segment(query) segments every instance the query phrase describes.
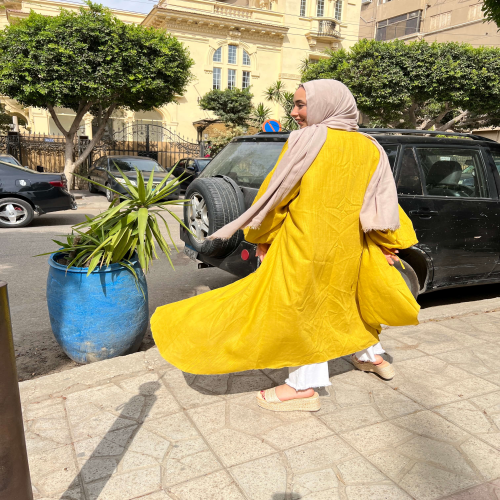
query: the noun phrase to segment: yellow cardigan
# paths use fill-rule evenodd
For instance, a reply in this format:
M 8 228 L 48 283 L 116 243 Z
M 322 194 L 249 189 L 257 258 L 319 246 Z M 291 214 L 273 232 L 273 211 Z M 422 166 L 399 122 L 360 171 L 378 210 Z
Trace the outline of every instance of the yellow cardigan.
M 246 240 L 255 243 L 273 243 L 257 272 L 232 284 L 180 302 L 166 305 L 157 309 L 151 320 L 152 332 L 161 354 L 171 363 L 186 372 L 197 374 L 218 374 L 252 369 L 277 368 L 318 363 L 365 349 L 377 342 L 381 322 L 388 324 L 415 324 L 418 307 L 397 270 L 388 265 L 377 244 L 392 248 L 411 246 L 416 240 L 411 223 L 401 210 L 402 227 L 398 231 L 365 235 L 360 228 L 359 217 L 365 191 L 379 160 L 379 152 L 370 140 L 358 133 L 329 130 L 326 142 L 315 160 L 299 183 L 279 206 L 269 213 L 258 230 L 245 230 Z M 267 187 L 272 171 L 260 189 L 257 199 Z

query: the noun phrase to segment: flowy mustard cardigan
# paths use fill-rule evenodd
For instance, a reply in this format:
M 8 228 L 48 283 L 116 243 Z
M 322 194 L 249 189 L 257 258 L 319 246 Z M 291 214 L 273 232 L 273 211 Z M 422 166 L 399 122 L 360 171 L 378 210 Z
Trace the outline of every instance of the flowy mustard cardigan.
M 417 323 L 418 306 L 398 271 L 388 264 L 378 245 L 390 248 L 407 248 L 417 241 L 410 221 L 400 208 L 401 227 L 396 231 L 362 233 L 359 217 L 365 191 L 378 163 L 379 153 L 371 141 L 360 134 L 329 129 L 327 140 L 313 163 L 297 185 L 279 205 L 267 215 L 260 228 L 244 230 L 246 240 L 253 243 L 272 243 L 260 267 L 252 274 L 227 286 L 178 302 L 159 307 L 150 320 L 154 339 L 164 359 L 184 371 L 193 374 L 220 374 L 255 369 L 288 367 L 322 362 L 364 349 L 378 342 L 381 323 L 396 326 Z M 264 193 L 273 172 L 263 182 L 256 199 Z

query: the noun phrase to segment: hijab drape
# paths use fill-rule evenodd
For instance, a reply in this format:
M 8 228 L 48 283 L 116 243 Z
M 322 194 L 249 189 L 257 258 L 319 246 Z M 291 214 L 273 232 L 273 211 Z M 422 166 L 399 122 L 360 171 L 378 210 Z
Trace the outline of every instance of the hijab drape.
M 331 128 L 351 132 L 358 132 L 358 111 L 354 97 L 347 87 L 339 81 L 328 79 L 310 81 L 302 85 L 306 92 L 307 108 L 307 127 L 291 132 L 288 141 L 288 148 L 277 167 L 264 194 L 247 210 L 239 217 L 209 236 L 208 239 L 228 239 L 239 229 L 259 227 L 267 214 L 284 199 L 306 172 L 315 159 L 327 139 L 327 129 Z M 399 228 L 399 217 L 397 191 L 387 155 L 376 139 L 367 134 L 362 134 L 374 143 L 380 154 L 379 162 L 366 190 L 360 214 L 360 221 L 363 231 L 380 230 L 395 230 Z

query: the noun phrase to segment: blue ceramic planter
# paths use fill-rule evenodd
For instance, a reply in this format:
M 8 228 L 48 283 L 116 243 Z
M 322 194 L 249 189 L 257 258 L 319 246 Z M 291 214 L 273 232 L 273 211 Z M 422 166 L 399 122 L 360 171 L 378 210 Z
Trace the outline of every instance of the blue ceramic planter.
M 57 341 L 67 355 L 78 363 L 85 364 L 134 352 L 138 349 L 146 332 L 149 319 L 147 285 L 145 276 L 137 261 L 132 261 L 133 267 L 139 278 L 139 287 L 131 272 L 119 264 L 113 264 L 108 267 L 94 270 L 90 276 L 86 276 L 88 269 L 74 267 L 68 270 L 65 265 L 57 264 L 56 259 L 62 254 L 56 253 L 49 257 L 49 271 L 47 283 L 47 301 L 52 329 Z

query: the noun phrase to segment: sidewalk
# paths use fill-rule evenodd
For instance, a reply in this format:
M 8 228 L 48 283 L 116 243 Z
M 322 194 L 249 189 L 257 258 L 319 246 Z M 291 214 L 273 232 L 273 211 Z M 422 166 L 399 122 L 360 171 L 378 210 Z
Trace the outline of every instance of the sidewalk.
M 299 500 L 403 500 L 408 499 L 499 500 L 500 489 L 500 312 L 481 312 L 500 309 L 500 298 L 460 308 L 460 318 L 441 319 L 453 311 L 444 306 L 422 312 L 426 322 L 417 327 L 391 328 L 383 331 L 382 343 L 394 359 L 397 375 L 392 382 L 384 382 L 374 375 L 357 372 L 345 358 L 330 362 L 331 387 L 321 391 L 322 409 L 316 413 L 274 413 L 257 408 L 254 392 L 285 382 L 287 370 L 267 370 L 218 376 L 195 376 L 182 373 L 164 361 L 156 349 L 85 366 L 20 383 L 35 500 L 170 500 Z

